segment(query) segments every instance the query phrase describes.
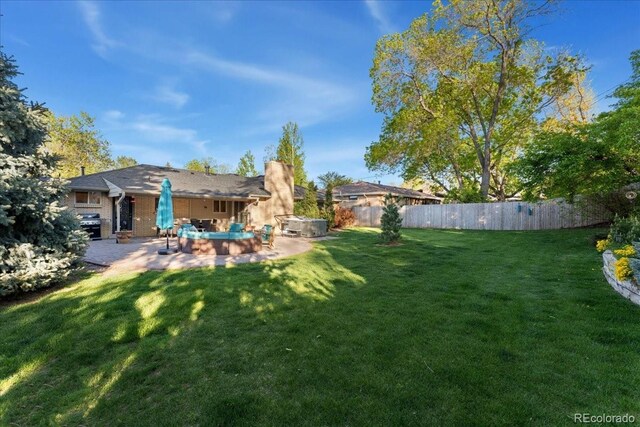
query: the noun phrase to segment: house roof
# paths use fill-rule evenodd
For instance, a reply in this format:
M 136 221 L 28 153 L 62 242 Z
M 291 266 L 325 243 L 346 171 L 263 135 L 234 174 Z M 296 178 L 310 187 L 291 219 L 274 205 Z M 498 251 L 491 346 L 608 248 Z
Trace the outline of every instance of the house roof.
M 210 174 L 182 169 L 144 164 L 140 164 L 130 167 L 107 171 L 71 178 L 68 187 L 75 190 L 111 191 L 107 183 L 111 183 L 128 193 L 139 194 L 152 194 L 156 195 L 160 193 L 162 180 L 167 177 L 171 182 L 174 196 L 193 197 L 219 197 L 236 198 L 269 197 L 270 193 L 264 189 L 264 177 L 245 177 L 234 174 Z
M 359 181 L 339 186 L 334 188 L 333 192 L 333 196 L 377 195 L 384 195 L 390 192 L 393 196 L 397 196 L 416 199 L 421 199 L 442 200 L 442 198 L 434 195 L 411 189 L 367 182 Z

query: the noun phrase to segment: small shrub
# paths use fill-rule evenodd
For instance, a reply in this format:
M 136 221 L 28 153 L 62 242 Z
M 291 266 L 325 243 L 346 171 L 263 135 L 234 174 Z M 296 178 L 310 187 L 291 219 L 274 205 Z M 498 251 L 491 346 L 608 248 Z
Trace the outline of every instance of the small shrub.
M 629 279 L 633 276 L 633 271 L 630 264 L 629 258 L 623 257 L 616 261 L 614 265 L 615 273 L 616 278 L 621 281 Z
M 610 230 L 610 239 L 616 243 L 629 243 L 640 240 L 640 215 L 631 215 L 627 217 L 621 217 L 616 215 Z
M 346 228 L 352 226 L 355 222 L 355 214 L 349 209 L 338 206 L 336 206 L 335 209 L 334 223 L 334 227 L 339 228 Z
M 400 240 L 401 236 L 400 231 L 402 223 L 402 219 L 400 215 L 398 205 L 395 203 L 391 194 L 386 194 L 384 201 L 383 213 L 381 219 L 381 226 L 382 232 L 380 236 L 381 240 L 386 243 L 394 243 Z
M 636 256 L 636 252 L 635 248 L 631 245 L 627 245 L 619 249 L 613 250 L 614 254 L 623 257 L 634 257 Z
M 594 246 L 596 246 L 598 241 L 603 240 L 607 240 L 609 236 L 608 233 L 596 233 L 590 237 L 590 244 Z
M 608 247 L 610 243 L 608 239 L 605 239 L 597 241 L 596 246 L 597 251 L 600 252 L 604 252 Z

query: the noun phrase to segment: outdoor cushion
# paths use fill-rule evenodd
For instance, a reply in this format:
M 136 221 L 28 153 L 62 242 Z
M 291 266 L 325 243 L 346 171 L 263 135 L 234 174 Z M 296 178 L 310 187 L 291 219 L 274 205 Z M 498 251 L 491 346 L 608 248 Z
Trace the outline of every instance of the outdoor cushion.
M 242 232 L 243 230 L 243 224 L 241 223 L 233 223 L 230 225 L 229 232 Z

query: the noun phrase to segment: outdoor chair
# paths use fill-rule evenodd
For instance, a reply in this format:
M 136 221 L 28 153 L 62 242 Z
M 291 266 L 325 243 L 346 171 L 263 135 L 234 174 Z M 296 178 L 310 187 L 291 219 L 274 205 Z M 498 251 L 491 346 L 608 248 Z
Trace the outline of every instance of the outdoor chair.
M 201 226 L 206 232 L 210 232 L 215 231 L 213 228 L 213 220 L 209 219 L 203 219 L 201 222 L 202 225 Z
M 189 220 L 191 221 L 190 222 L 195 228 L 200 229 L 201 227 L 201 221 L 199 219 L 195 219 L 193 218 Z
M 267 224 L 263 226 L 262 233 L 262 241 L 263 245 L 267 244 L 270 250 L 274 248 L 274 244 L 275 234 L 272 226 Z

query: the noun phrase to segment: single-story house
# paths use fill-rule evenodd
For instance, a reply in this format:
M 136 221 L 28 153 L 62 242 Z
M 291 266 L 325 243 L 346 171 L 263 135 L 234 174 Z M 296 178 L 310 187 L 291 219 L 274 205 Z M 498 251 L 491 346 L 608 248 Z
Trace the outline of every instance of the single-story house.
M 157 232 L 156 225 L 156 211 L 163 179 L 168 178 L 172 185 L 174 218 L 215 220 L 218 229 L 227 229 L 230 222 L 241 222 L 260 227 L 266 224 L 276 225 L 275 215 L 293 214 L 294 195 L 293 166 L 276 161 L 265 163 L 265 175 L 256 177 L 245 177 L 234 174 L 219 174 L 143 164 L 125 168 L 78 176 L 71 179 L 68 185 L 70 191 L 67 197 L 67 205 L 77 213 L 100 213 L 102 237 L 109 237 L 121 230 L 132 230 L 134 236 L 155 236 Z
M 442 198 L 422 191 L 399 187 L 361 181 L 359 181 L 335 187 L 332 193 L 334 202 L 339 204 L 341 207 L 350 208 L 356 206 L 383 206 L 385 195 L 390 193 L 401 205 L 409 205 L 442 204 Z M 323 193 L 322 198 L 325 198 Z

